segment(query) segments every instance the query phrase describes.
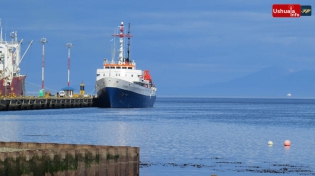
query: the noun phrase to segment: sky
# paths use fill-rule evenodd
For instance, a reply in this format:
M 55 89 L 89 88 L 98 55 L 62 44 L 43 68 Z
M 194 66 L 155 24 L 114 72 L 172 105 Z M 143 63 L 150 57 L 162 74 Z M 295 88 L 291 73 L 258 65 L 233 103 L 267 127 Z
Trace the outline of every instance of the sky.
M 103 58 L 111 58 L 111 37 L 120 22 L 130 23 L 131 33 L 135 36 L 131 40 L 131 59 L 136 61 L 138 69 L 149 70 L 158 91 L 156 96 L 168 96 L 177 95 L 178 90 L 194 85 L 198 86 L 213 83 L 220 83 L 243 77 L 269 67 L 280 66 L 293 70 L 315 70 L 315 17 L 287 18 L 273 18 L 271 12 L 272 4 L 282 3 L 289 4 L 315 5 L 314 0 L 232 0 L 228 1 L 216 0 L 179 0 L 157 1 L 137 0 L 129 1 L 125 0 L 117 1 L 98 0 L 88 1 L 79 0 L 75 1 L 55 0 L 31 0 L 15 1 L 1 0 L 0 17 L 2 21 L 3 32 L 8 40 L 10 31 L 18 31 L 19 40 L 23 38 L 22 54 L 32 39 L 33 43 L 21 64 L 21 73 L 27 75 L 26 82 L 26 89 L 28 94 L 37 93 L 41 87 L 41 74 L 42 44 L 38 41 L 43 37 L 49 41 L 45 45 L 45 88 L 53 92 L 67 86 L 67 66 L 68 50 L 65 43 L 72 43 L 71 54 L 71 64 L 70 83 L 79 93 L 79 85 L 83 81 L 86 87 L 86 93 L 93 94 L 95 86 L 96 68 L 102 68 Z M 190 95 L 187 91 L 184 96 Z

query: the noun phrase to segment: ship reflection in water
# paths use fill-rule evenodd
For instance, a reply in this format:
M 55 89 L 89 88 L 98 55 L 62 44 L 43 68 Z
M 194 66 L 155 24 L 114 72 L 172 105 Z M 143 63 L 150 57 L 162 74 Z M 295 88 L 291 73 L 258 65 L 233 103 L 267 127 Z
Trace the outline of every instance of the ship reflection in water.
M 58 175 L 66 175 L 77 176 L 85 175 L 89 176 L 100 175 L 139 175 L 139 148 L 135 147 L 122 147 L 104 146 L 82 145 L 86 147 L 82 147 L 79 145 L 69 145 L 66 147 L 59 147 L 62 146 L 66 146 L 66 144 L 47 144 L 51 146 L 54 145 L 53 148 L 41 150 L 33 150 L 37 147 L 32 147 L 31 150 L 19 147 L 20 148 L 4 148 L 0 146 L 0 175 L 21 176 L 19 175 L 27 176 Z M 4 151 L 13 151 L 11 152 L 2 152 Z

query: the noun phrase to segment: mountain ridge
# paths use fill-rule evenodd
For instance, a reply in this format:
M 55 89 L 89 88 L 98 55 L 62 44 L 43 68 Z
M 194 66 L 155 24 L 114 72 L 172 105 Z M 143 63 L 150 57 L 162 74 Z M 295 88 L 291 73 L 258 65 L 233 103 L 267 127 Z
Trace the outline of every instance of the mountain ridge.
M 275 66 L 273 67 L 269 67 L 243 77 L 231 80 L 223 83 L 205 84 L 202 86 L 196 86 L 189 88 L 191 90 L 182 90 L 188 95 L 202 95 L 207 96 L 242 97 L 286 97 L 287 93 L 291 93 L 293 97 L 315 97 L 315 71 L 311 70 L 303 70 L 293 71 L 289 69 L 279 66 Z

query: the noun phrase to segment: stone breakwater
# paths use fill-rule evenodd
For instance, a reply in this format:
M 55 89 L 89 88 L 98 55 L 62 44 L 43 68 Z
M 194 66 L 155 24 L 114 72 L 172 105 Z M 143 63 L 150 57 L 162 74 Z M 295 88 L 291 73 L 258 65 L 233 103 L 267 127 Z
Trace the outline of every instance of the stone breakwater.
M 25 151 L 29 149 L 12 148 L 0 147 L 0 152 L 10 152 L 21 151 Z
M 139 147 L 121 146 L 112 146 L 90 145 L 67 144 L 47 143 L 33 143 L 11 142 L 0 142 L 0 175 L 24 176 L 39 175 L 87 175 L 91 176 L 96 175 L 139 175 L 139 165 L 140 151 Z

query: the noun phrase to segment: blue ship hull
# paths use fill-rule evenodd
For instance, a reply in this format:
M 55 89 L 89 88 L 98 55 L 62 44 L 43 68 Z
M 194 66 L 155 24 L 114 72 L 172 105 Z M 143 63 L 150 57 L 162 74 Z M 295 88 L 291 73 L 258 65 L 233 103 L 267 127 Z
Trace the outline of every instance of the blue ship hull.
M 140 94 L 130 91 L 118 88 L 107 87 L 100 90 L 99 89 L 98 96 L 98 101 L 97 103 L 99 107 L 121 108 L 144 108 L 153 107 L 154 103 L 156 99 L 156 96 L 148 96 Z

